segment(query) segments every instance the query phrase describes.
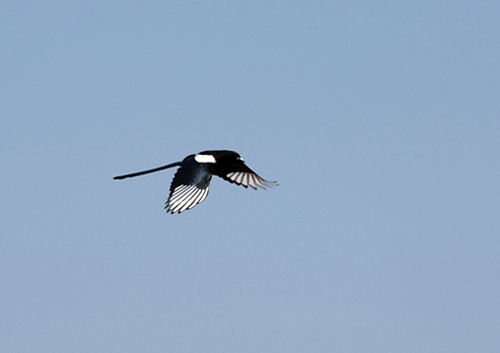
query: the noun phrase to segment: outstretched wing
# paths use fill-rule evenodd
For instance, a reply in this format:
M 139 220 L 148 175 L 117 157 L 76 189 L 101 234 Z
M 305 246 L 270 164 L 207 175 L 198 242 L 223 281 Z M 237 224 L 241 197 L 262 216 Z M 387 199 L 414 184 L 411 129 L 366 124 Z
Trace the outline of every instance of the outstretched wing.
M 198 163 L 194 160 L 193 156 L 189 156 L 183 161 L 181 166 L 177 171 L 171 184 L 169 197 L 165 206 L 166 212 L 171 214 L 183 212 L 192 208 L 205 200 L 209 192 L 209 187 L 212 175 L 206 165 Z
M 265 189 L 268 187 L 277 186 L 277 182 L 265 180 L 252 170 L 240 159 L 234 162 L 218 171 L 217 175 L 227 181 L 235 184 L 244 186 L 245 188 L 250 187 L 254 189 L 260 188 Z

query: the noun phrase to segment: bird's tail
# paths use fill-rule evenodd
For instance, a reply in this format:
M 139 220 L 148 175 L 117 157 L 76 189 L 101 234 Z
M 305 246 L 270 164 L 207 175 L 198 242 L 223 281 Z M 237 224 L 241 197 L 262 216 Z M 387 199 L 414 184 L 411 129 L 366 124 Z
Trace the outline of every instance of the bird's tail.
M 174 163 L 168 164 L 163 166 L 147 170 L 137 172 L 118 176 L 116 176 L 112 179 L 116 180 L 120 180 L 134 177 L 151 173 L 178 166 L 181 166 L 182 162 L 176 162 Z

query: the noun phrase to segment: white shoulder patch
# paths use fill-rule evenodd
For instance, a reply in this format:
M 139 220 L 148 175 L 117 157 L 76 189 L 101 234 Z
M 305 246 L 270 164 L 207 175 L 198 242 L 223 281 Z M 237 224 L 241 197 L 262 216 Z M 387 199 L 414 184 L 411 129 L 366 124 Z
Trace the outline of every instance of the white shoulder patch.
M 210 155 L 196 154 L 194 158 L 196 162 L 201 163 L 211 163 L 215 164 L 216 162 L 216 161 L 213 155 Z

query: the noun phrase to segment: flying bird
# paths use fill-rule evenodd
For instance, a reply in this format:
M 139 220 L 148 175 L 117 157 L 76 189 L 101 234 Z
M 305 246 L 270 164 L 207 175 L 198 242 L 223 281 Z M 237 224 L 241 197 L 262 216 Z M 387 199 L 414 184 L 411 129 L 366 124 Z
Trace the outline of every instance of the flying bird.
M 176 162 L 159 167 L 143 171 L 117 176 L 112 179 L 119 180 L 134 177 L 155 172 L 174 167 L 180 167 L 175 174 L 170 187 L 170 193 L 165 205 L 166 212 L 171 214 L 178 213 L 188 210 L 205 200 L 208 195 L 210 183 L 213 174 L 218 176 L 231 183 L 241 185 L 246 188 L 249 186 L 254 189 L 260 188 L 265 189 L 268 187 L 277 186 L 277 182 L 265 180 L 247 166 L 241 156 L 237 153 L 233 151 L 223 150 L 211 150 L 189 155 L 180 162 Z

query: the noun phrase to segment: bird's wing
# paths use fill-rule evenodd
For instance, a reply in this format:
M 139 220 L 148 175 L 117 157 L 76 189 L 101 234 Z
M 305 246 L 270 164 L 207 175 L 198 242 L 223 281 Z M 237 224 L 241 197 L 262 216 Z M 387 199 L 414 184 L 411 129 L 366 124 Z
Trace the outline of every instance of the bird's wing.
M 177 171 L 171 184 L 169 197 L 165 205 L 166 213 L 180 213 L 191 208 L 204 201 L 208 194 L 210 182 L 212 175 L 205 165 L 198 163 L 192 158 L 186 158 L 182 163 L 181 167 Z
M 246 188 L 249 186 L 255 189 L 259 188 L 266 189 L 267 187 L 278 186 L 277 182 L 265 180 L 252 170 L 241 160 L 233 163 L 230 165 L 225 167 L 218 171 L 216 175 L 231 183 L 244 186 Z

